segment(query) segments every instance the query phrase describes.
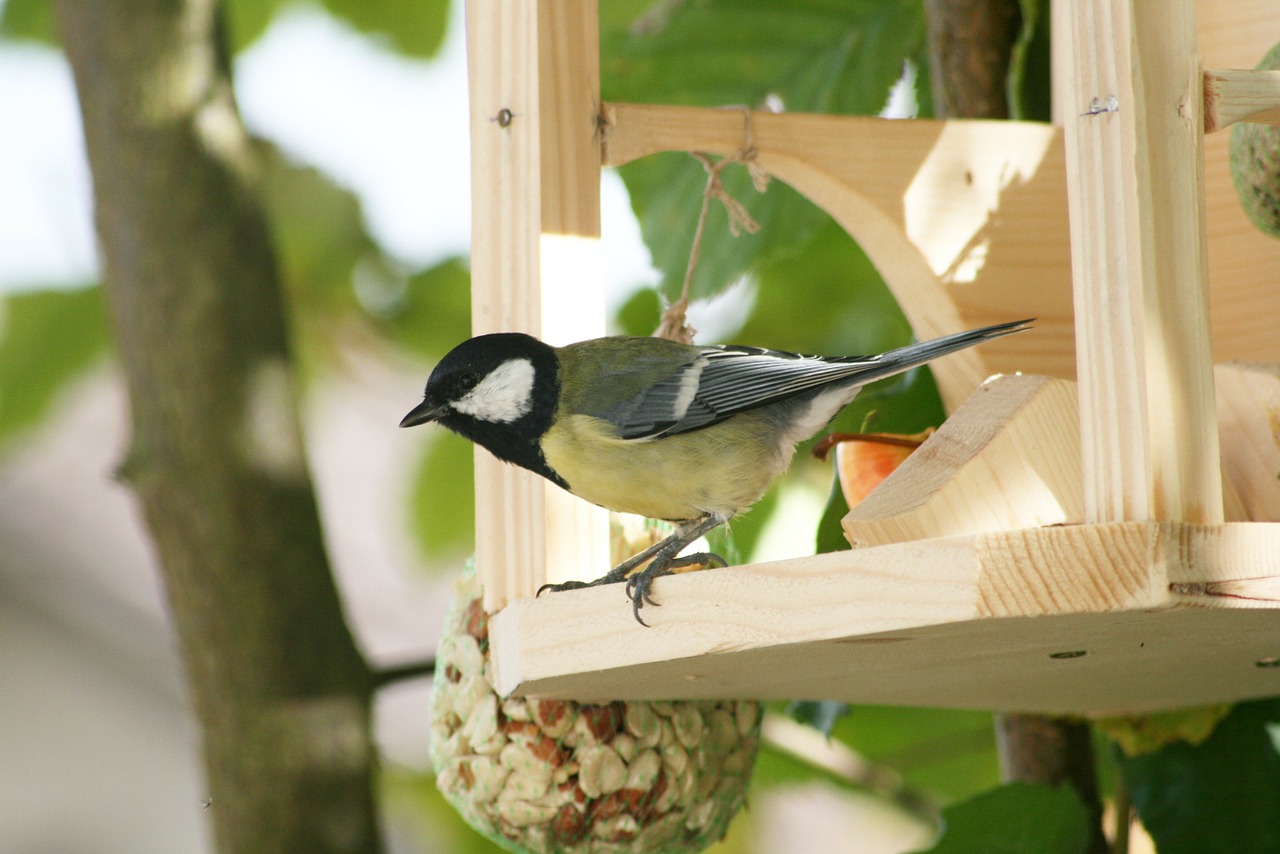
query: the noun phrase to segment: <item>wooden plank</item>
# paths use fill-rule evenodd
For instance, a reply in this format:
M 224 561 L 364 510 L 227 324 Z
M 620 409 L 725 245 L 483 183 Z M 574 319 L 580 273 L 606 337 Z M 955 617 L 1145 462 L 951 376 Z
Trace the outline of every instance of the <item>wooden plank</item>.
M 495 669 L 500 691 L 582 699 L 753 697 L 821 697 L 856 702 L 990 709 L 1057 714 L 1132 713 L 1273 695 L 1280 689 L 1280 673 L 1256 662 L 1280 654 L 1280 525 L 1251 523 L 1203 526 L 1161 523 L 1066 526 L 898 544 L 802 559 L 699 572 L 658 580 L 654 592 L 661 606 L 645 610 L 652 629 L 634 623 L 621 588 L 591 589 L 514 602 L 490 624 Z M 1231 596 L 1238 589 L 1254 593 L 1252 601 Z
M 1234 70 L 1219 69 L 1205 71 L 1205 132 L 1210 133 L 1223 129 L 1234 123 L 1243 121 L 1274 124 L 1280 124 L 1280 71 Z
M 1215 523 L 1224 517 L 1213 403 L 1202 188 L 1202 87 L 1195 49 L 1193 0 L 1171 2 L 1094 0 L 1070 5 L 1068 90 L 1065 131 L 1077 326 L 1086 518 L 1091 521 L 1159 518 Z
M 982 121 L 898 121 L 860 117 L 752 112 L 752 139 L 759 165 L 827 211 L 859 242 L 885 278 L 921 339 L 979 325 L 1030 316 L 1038 318 L 1034 332 L 997 341 L 936 362 L 933 369 L 948 408 L 955 409 L 990 373 L 1022 371 L 1074 378 L 1074 339 L 1072 331 L 1063 153 L 1058 131 L 1044 124 Z M 628 104 L 605 104 L 604 151 L 606 165 L 619 165 L 662 150 L 695 150 L 724 155 L 740 152 L 745 140 L 744 111 Z
M 944 424 L 889 477 L 849 512 L 843 521 L 846 536 L 855 548 L 914 540 L 1078 522 L 1083 518 L 1079 423 L 1075 384 L 1069 381 L 1025 375 L 996 377 L 979 388 Z
M 596 6 L 591 0 L 469 0 L 467 13 L 473 189 L 472 292 L 474 334 L 521 330 L 558 344 L 602 334 L 604 313 L 599 283 L 599 160 L 595 119 L 599 99 Z M 597 576 L 607 567 L 607 522 L 605 516 L 536 476 L 476 452 L 477 562 L 487 609 L 496 610 L 512 595 L 527 595 L 545 580 Z

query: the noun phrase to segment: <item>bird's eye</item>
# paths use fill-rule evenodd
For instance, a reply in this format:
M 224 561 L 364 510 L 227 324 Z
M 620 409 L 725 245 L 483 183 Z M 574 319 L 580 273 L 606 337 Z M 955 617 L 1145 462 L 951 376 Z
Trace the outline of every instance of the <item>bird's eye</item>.
M 471 391 L 478 383 L 478 379 L 476 375 L 471 373 L 467 373 L 460 376 L 458 382 L 459 387 L 464 391 Z

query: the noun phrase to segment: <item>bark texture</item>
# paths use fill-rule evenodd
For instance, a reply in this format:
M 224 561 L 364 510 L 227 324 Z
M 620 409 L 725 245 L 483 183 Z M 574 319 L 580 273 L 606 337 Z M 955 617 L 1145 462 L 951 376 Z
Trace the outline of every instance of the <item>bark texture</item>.
M 1102 830 L 1103 811 L 1097 781 L 1090 726 L 1085 722 L 1031 715 L 1002 714 L 996 716 L 996 731 L 1002 778 L 1006 781 L 1034 782 L 1054 786 L 1066 784 L 1074 789 L 1090 813 L 1092 832 L 1089 854 L 1105 854 L 1110 850 Z
M 198 721 L 216 846 L 222 852 L 372 852 L 380 849 L 372 790 L 375 761 L 370 734 L 371 675 L 345 623 L 322 540 L 320 521 L 305 461 L 292 386 L 280 283 L 266 219 L 254 189 L 251 149 L 235 108 L 213 0 L 57 0 L 59 23 L 79 94 L 96 199 L 96 225 L 104 260 L 116 345 L 131 395 L 132 444 L 121 474 L 133 486 L 159 558 Z
M 1006 86 L 1012 49 L 1023 26 L 1019 0 L 924 0 L 935 115 L 939 118 L 1007 118 L 1010 111 Z

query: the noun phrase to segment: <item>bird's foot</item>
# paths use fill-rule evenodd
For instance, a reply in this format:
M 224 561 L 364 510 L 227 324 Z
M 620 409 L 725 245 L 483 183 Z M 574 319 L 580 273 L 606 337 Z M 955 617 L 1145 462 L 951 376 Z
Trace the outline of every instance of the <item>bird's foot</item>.
M 706 568 L 728 566 L 726 559 L 715 553 L 701 552 L 679 557 L 664 558 L 657 557 L 641 570 L 633 571 L 634 567 L 623 565 L 592 582 L 572 581 L 542 585 L 535 595 L 539 596 L 544 592 L 559 592 L 593 587 L 625 581 L 625 591 L 632 604 L 634 618 L 643 625 L 649 626 L 640 616 L 639 610 L 646 604 L 659 605 L 651 596 L 652 583 L 655 579 L 690 567 L 699 566 Z
M 617 567 L 599 578 L 589 582 L 573 580 L 559 583 L 550 583 L 540 586 L 534 596 L 540 596 L 544 592 L 559 592 L 586 588 L 621 582 L 626 580 L 626 572 L 618 572 L 624 567 Z
M 651 596 L 652 583 L 655 579 L 692 566 L 712 567 L 717 566 L 723 567 L 728 565 L 727 561 L 718 554 L 704 552 L 678 557 L 664 558 L 660 556 L 651 561 L 645 568 L 628 576 L 626 580 L 626 592 L 632 603 L 634 617 L 642 625 L 649 626 L 640 616 L 640 609 L 646 604 L 660 606 Z
M 546 591 L 557 592 L 611 584 L 626 581 L 625 590 L 632 603 L 634 617 L 642 625 L 649 626 L 640 618 L 639 609 L 646 603 L 657 606 L 651 597 L 650 590 L 654 579 L 695 565 L 714 566 L 727 566 L 727 561 L 718 554 L 703 552 L 678 557 L 679 552 L 699 537 L 724 522 L 727 517 L 708 514 L 682 526 L 673 534 L 623 562 L 602 577 L 590 582 L 572 581 L 555 584 L 545 584 L 539 588 L 536 596 Z

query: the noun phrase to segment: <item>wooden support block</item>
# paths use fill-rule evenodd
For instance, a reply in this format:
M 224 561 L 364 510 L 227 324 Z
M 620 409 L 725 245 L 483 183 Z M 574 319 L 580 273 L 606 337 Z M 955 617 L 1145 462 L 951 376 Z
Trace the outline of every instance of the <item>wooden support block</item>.
M 1205 132 L 1210 133 L 1223 129 L 1236 122 L 1242 121 L 1275 124 L 1280 124 L 1280 71 L 1238 70 L 1217 69 L 1206 71 L 1204 76 L 1205 96 Z
M 1091 521 L 1161 519 L 1216 523 L 1224 517 L 1212 380 L 1202 184 L 1203 88 L 1196 54 L 1193 0 L 1094 0 L 1068 3 L 1065 133 L 1076 309 L 1077 361 L 1080 386 L 1086 519 Z
M 1065 714 L 1135 713 L 1273 695 L 1280 691 L 1280 671 L 1266 662 L 1280 655 L 1280 525 L 1257 523 L 1200 526 L 1174 523 L 1114 523 L 1012 531 L 888 545 L 780 562 L 698 572 L 659 579 L 653 592 L 661 607 L 645 608 L 652 629 L 635 623 L 620 585 L 516 601 L 492 620 L 490 634 L 499 691 L 580 699 L 756 697 L 767 699 L 810 697 L 858 702 Z
M 559 345 L 602 334 L 604 323 L 599 251 L 599 149 L 595 133 L 599 96 L 597 4 L 593 0 L 469 0 L 467 10 L 473 191 L 472 280 L 473 332 L 524 331 Z M 529 595 L 543 582 L 595 577 L 608 568 L 607 516 L 542 479 L 476 451 L 477 565 L 488 611 L 502 607 L 511 596 Z
M 855 548 L 923 539 L 1078 522 L 1082 519 L 1079 423 L 1075 384 L 1065 380 L 1031 376 L 999 376 L 985 383 L 917 450 L 890 476 L 849 512 L 843 522 L 846 535 Z

